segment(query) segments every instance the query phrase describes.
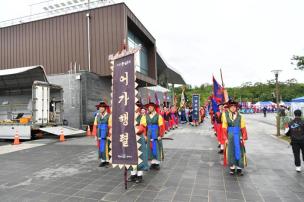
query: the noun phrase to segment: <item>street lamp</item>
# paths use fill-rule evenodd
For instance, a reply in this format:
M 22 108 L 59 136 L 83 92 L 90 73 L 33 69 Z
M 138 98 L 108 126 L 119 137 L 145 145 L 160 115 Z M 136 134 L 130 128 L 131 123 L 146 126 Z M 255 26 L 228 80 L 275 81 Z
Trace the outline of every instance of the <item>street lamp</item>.
M 270 72 L 274 73 L 276 82 L 276 96 L 277 112 L 276 120 L 277 126 L 277 136 L 280 136 L 280 123 L 279 108 L 279 92 L 278 77 L 279 73 L 283 70 L 273 70 Z

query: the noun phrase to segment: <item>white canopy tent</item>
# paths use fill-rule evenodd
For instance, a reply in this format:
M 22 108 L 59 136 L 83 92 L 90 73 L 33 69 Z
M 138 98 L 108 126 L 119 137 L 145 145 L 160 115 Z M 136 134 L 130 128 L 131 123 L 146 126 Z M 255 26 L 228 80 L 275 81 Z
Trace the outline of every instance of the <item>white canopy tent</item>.
M 255 103 L 254 106 L 257 107 L 261 108 L 266 107 L 274 106 L 277 105 L 273 102 L 269 101 L 262 101 Z
M 304 111 L 304 97 L 300 97 L 298 98 L 292 99 L 291 104 L 291 108 L 292 114 L 295 110 L 300 109 L 303 113 Z

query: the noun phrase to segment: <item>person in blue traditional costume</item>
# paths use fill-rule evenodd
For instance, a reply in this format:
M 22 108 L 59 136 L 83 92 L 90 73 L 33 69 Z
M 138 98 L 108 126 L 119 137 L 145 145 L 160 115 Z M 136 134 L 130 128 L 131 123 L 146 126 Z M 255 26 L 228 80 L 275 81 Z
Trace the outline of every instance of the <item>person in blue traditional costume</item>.
M 139 157 L 142 161 L 137 167 L 136 169 L 131 170 L 131 175 L 128 180 L 129 182 L 133 182 L 140 183 L 143 181 L 143 171 L 148 171 L 149 169 L 148 159 L 147 152 L 147 147 L 146 142 L 147 138 L 145 132 L 145 127 L 139 124 L 143 115 L 144 117 L 145 113 L 143 110 L 143 106 L 141 102 L 137 102 L 136 104 L 137 106 L 135 118 L 136 123 L 136 127 L 135 129 L 136 133 L 140 138 L 137 142 L 140 144 L 139 151 L 143 152 L 142 153 Z
M 227 104 L 228 110 L 222 113 L 222 122 L 223 136 L 225 140 L 226 144 L 224 158 L 224 166 L 228 159 L 228 163 L 230 170 L 230 174 L 233 175 L 236 173 L 240 176 L 244 175 L 243 174 L 242 170 L 247 164 L 246 154 L 245 147 L 245 141 L 248 139 L 244 117 L 239 114 L 238 109 L 238 103 L 234 101 L 230 100 Z
M 111 137 L 112 119 L 110 112 L 110 107 L 103 101 L 102 101 L 95 107 L 99 110 L 95 117 L 95 119 L 97 122 L 97 136 L 96 138 L 98 142 L 98 156 L 100 160 L 100 162 L 99 167 L 103 167 L 109 164 L 110 157 L 109 154 L 110 151 L 109 146 L 111 141 Z
M 146 128 L 147 140 L 147 148 L 148 158 L 151 162 L 150 170 L 151 169 L 159 170 L 160 168 L 160 161 L 164 160 L 164 155 L 162 141 L 162 137 L 164 133 L 163 126 L 164 122 L 162 117 L 157 111 L 159 106 L 152 102 L 151 102 L 146 105 L 146 107 L 148 110 L 148 114 L 142 116 L 140 123 L 140 125 Z
M 181 124 L 183 124 L 187 122 L 186 113 L 185 106 L 182 107 L 180 113 L 181 111 Z

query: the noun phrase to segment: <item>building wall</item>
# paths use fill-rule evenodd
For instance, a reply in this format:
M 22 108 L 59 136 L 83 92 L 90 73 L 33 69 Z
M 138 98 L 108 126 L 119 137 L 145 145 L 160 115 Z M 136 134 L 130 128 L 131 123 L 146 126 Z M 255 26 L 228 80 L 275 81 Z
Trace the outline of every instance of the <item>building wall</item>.
M 94 118 L 93 114 L 97 111 L 96 106 L 101 100 L 103 100 L 110 105 L 111 103 L 111 91 L 112 81 L 110 77 L 101 77 L 95 74 L 89 73 L 90 72 L 85 72 L 83 73 L 82 74 L 82 89 L 83 95 L 82 99 L 83 105 L 83 120 L 84 124 L 92 124 L 94 120 Z
M 60 75 L 56 75 L 48 76 L 48 81 L 53 84 L 60 85 L 63 89 L 63 120 L 67 120 L 69 126 L 77 128 L 80 128 L 82 109 L 81 110 L 82 105 L 80 97 L 81 95 L 80 87 L 81 85 L 81 80 L 79 80 L 75 77 L 81 75 L 79 74 L 62 74 Z
M 87 11 L 74 13 L 50 18 L 13 26 L 2 28 L 0 30 L 0 36 L 1 40 L 0 47 L 0 69 L 11 67 L 15 67 L 37 65 L 44 65 L 47 74 L 51 74 L 66 73 L 70 68 L 70 64 L 75 62 L 83 69 L 88 69 L 87 32 Z M 123 4 L 117 4 L 119 5 L 109 6 L 91 10 L 90 13 L 91 17 L 90 22 L 91 30 L 91 70 L 102 75 L 109 74 L 108 55 L 118 50 L 123 42 Z
M 77 69 L 88 70 L 87 27 L 87 19 L 86 15 L 89 11 L 78 12 L 54 17 L 8 27 L 0 28 L 0 69 L 14 68 L 19 67 L 36 65 L 40 65 L 44 66 L 48 75 L 53 74 L 67 73 L 70 68 L 76 64 Z M 156 65 L 154 61 L 155 55 L 155 40 L 125 4 L 121 3 L 90 10 L 90 14 L 91 66 L 91 71 L 102 76 L 110 76 L 111 72 L 108 57 L 111 54 L 115 53 L 121 49 L 125 39 L 127 38 L 128 20 L 131 20 L 140 33 L 144 33 L 144 37 L 152 44 L 149 56 L 149 77 L 156 80 L 155 72 L 156 70 Z M 141 79 L 143 79 L 150 83 L 151 81 L 143 76 Z
M 63 107 L 64 111 L 63 115 L 63 119 L 68 120 L 69 126 L 77 128 L 82 128 L 89 124 L 93 124 L 94 118 L 94 112 L 96 112 L 96 106 L 101 99 L 106 100 L 110 104 L 111 83 L 111 79 L 108 77 L 101 77 L 96 74 L 84 71 L 85 72 L 81 72 L 70 74 L 52 75 L 48 77 L 49 82 L 53 84 L 59 85 L 63 87 L 63 98 L 64 102 Z

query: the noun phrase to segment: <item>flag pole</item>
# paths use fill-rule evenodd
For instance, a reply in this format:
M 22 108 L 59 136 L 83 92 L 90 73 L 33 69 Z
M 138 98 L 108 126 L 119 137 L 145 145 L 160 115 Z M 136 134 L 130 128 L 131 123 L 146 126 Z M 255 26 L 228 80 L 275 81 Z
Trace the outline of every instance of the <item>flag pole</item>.
M 223 90 L 224 101 L 227 102 L 229 100 L 228 93 L 225 88 L 224 82 L 223 79 L 222 69 L 220 67 L 220 72 L 222 84 Z
M 222 84 L 222 87 L 225 88 L 224 85 L 222 73 L 222 69 L 220 67 L 220 72 Z

